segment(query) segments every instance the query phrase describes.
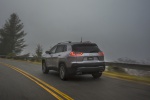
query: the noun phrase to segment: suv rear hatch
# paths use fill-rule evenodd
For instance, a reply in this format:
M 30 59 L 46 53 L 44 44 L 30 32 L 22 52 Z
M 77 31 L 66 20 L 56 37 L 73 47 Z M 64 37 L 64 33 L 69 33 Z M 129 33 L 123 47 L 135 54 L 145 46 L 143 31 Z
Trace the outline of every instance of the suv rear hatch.
M 91 62 L 100 61 L 104 61 L 104 54 L 103 53 L 98 47 L 95 43 L 82 43 L 80 44 L 76 44 L 72 45 L 72 50 L 74 54 L 75 52 L 76 56 L 76 61 L 79 62 L 84 62 L 82 61 L 87 62 Z

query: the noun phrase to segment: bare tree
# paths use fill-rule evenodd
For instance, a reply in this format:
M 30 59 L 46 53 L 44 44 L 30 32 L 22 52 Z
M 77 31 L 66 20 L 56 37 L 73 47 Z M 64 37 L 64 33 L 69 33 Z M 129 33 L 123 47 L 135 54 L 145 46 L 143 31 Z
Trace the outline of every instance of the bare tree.
M 35 57 L 37 61 L 40 61 L 42 57 L 43 49 L 41 45 L 39 43 L 36 48 L 34 57 Z

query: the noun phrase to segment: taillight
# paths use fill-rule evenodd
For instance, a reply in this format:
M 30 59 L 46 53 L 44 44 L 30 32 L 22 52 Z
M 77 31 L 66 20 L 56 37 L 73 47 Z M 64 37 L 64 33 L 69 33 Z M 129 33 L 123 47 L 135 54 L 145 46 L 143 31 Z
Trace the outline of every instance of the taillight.
M 70 56 L 76 56 L 75 52 L 70 52 Z
M 80 52 L 72 52 L 74 51 L 70 52 L 70 56 L 80 56 L 84 53 Z
M 102 52 L 98 52 L 99 56 L 104 56 L 104 53 Z

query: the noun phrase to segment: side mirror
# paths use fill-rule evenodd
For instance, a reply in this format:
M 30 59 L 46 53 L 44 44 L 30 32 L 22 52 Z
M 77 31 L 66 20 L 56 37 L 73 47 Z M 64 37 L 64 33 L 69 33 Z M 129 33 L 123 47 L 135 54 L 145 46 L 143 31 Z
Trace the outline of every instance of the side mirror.
M 51 54 L 50 51 L 46 51 L 45 53 L 47 54 Z

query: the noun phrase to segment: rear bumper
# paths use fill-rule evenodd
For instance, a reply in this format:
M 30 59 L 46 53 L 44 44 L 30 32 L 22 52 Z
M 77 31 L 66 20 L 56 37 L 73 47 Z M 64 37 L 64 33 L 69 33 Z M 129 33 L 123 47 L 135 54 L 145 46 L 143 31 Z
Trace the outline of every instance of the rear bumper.
M 71 68 L 68 69 L 71 75 L 72 74 L 91 74 L 97 72 L 103 72 L 105 69 L 105 63 L 103 62 L 99 62 L 87 63 L 83 62 L 85 63 L 72 63 L 72 64 Z

